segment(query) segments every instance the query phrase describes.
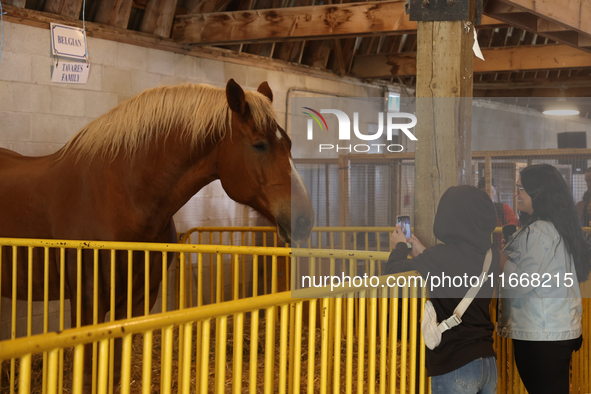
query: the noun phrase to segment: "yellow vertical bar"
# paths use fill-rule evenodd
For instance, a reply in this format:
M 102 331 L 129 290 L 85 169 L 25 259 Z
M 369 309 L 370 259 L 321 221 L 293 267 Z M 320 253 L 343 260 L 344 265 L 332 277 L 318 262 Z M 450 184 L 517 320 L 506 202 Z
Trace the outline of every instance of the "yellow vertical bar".
M 341 354 L 341 335 L 342 313 L 342 296 L 338 296 L 335 300 L 334 323 L 335 330 L 334 335 L 334 359 L 333 363 L 334 367 L 333 378 L 333 390 L 334 394 L 338 394 L 341 393 L 340 382 Z
M 369 345 L 368 350 L 369 354 L 368 369 L 368 393 L 375 394 L 376 368 L 376 338 L 377 334 L 376 330 L 377 300 L 376 289 L 372 289 L 369 293 L 370 296 L 369 301 L 369 320 L 368 325 L 369 335 Z
M 162 252 L 162 312 L 167 312 L 167 303 L 169 295 L 168 286 L 168 256 L 166 252 Z M 149 280 L 150 256 L 146 250 L 146 254 L 145 258 L 148 275 L 147 276 L 148 283 L 150 283 Z M 145 308 L 148 312 L 146 313 L 149 314 L 149 306 Z M 149 288 L 147 292 L 149 298 Z
M 180 296 L 179 309 L 185 309 L 187 296 L 186 291 L 186 282 L 187 278 L 185 277 L 187 266 L 186 261 L 186 257 L 184 253 L 180 253 L 179 257 L 180 261 L 180 270 L 181 274 L 180 283 Z M 178 337 L 178 359 L 180 363 L 184 358 L 184 353 L 186 349 L 182 345 L 184 342 L 184 331 L 179 326 Z M 178 374 L 178 379 L 179 385 L 183 380 L 183 368 L 179 368 L 177 372 Z M 173 350 L 171 347 L 169 351 Z
M 31 368 L 31 354 L 26 355 L 21 357 L 20 361 L 19 376 L 19 394 L 30 394 Z
M 226 356 L 227 320 L 227 316 L 221 316 L 216 321 L 216 354 L 215 377 L 215 393 L 224 393 L 225 381 Z
M 170 393 L 171 389 L 172 367 L 172 351 L 167 351 L 162 353 L 162 372 L 161 381 L 162 393 Z M 169 326 L 162 329 L 163 333 L 162 333 L 164 349 L 168 349 L 172 350 L 173 338 L 173 326 Z
M 181 394 L 182 393 L 190 393 L 191 373 L 191 358 L 192 336 L 192 323 L 188 323 L 184 325 L 184 341 L 183 346 L 184 350 L 183 357 L 181 365 L 183 371 L 182 374 L 182 379 L 179 384 Z M 179 327 L 180 331 L 183 327 Z
M 277 291 L 277 257 L 278 256 L 275 255 L 271 256 L 272 262 L 271 283 L 271 291 L 273 294 L 278 292 Z
M 59 366 L 59 349 L 55 349 L 50 351 L 48 357 L 49 362 L 48 375 L 47 394 L 56 394 L 58 391 L 58 378 L 59 370 L 58 372 Z
M 268 268 L 267 266 L 268 256 L 264 255 L 263 258 L 263 282 L 264 294 L 269 294 L 268 287 Z M 267 232 L 265 232 L 263 238 L 263 247 L 267 247 Z
M 246 281 L 247 280 L 246 273 L 246 255 L 242 255 L 241 263 L 243 283 L 242 284 L 242 298 L 246 298 L 246 286 L 247 288 Z M 245 246 L 245 231 L 241 232 L 241 246 Z
M 355 300 L 353 292 L 346 295 L 347 308 L 346 333 L 346 362 L 345 377 L 346 381 L 345 384 L 345 394 L 352 394 L 353 361 L 353 343 L 355 339 L 354 336 L 354 306 Z
M 266 309 L 266 323 L 265 358 L 264 385 L 264 394 L 272 394 L 274 390 L 274 368 L 273 368 L 275 360 L 274 358 L 275 348 L 274 334 L 275 328 L 275 318 L 276 314 L 275 307 L 270 307 Z M 218 393 L 222 393 L 221 389 Z
M 216 256 L 216 303 L 218 303 L 222 302 L 223 284 L 221 276 L 223 275 L 222 266 L 223 264 L 222 255 L 218 253 Z
M 74 346 L 73 378 L 72 391 L 74 394 L 78 394 L 82 393 L 83 385 L 83 377 L 84 355 L 84 344 Z
M 28 246 L 28 279 L 27 310 L 27 336 L 32 336 L 32 313 L 33 301 L 32 297 L 33 291 L 33 248 Z
M 295 364 L 295 360 L 294 356 L 295 348 L 296 333 L 294 329 L 295 325 L 297 303 L 289 304 L 289 321 L 288 326 L 289 330 L 288 361 L 288 380 L 287 385 L 289 394 L 293 394 L 294 380 L 293 382 Z M 297 360 L 298 364 L 302 360 Z
M 111 322 L 115 321 L 115 276 L 116 254 L 116 250 L 110 250 L 111 261 L 110 282 L 111 286 L 110 293 L 110 320 Z M 108 383 L 108 390 L 109 394 L 112 394 L 114 390 L 114 339 L 111 339 L 109 343 L 109 350 Z
M 144 254 L 144 316 L 149 315 L 150 311 L 150 267 L 149 252 L 145 251 Z M 167 253 L 163 252 L 163 261 Z M 166 298 L 163 293 L 162 298 L 164 301 Z M 164 290 L 165 284 L 164 286 L 164 279 L 162 285 Z
M 310 394 L 314 393 L 315 367 L 315 347 L 316 319 L 316 304 L 318 301 L 314 299 L 309 301 L 309 313 L 308 348 L 307 385 L 307 393 Z
M 203 334 L 203 322 L 199 321 L 196 324 L 196 341 L 195 345 L 196 349 L 195 364 L 196 373 L 195 392 L 199 393 L 201 381 L 200 381 L 199 377 L 201 365 L 201 352 L 205 352 L 206 350 L 202 348 L 202 344 L 200 340 Z M 203 257 L 202 253 L 197 253 L 197 306 L 201 306 L 203 303 Z
M 199 394 L 208 394 L 208 384 L 209 362 L 209 353 L 210 331 L 211 319 L 208 319 L 203 322 L 202 348 L 203 350 L 201 356 L 200 369 L 196 372 L 199 377 L 197 380 L 199 384 Z
M 143 365 L 142 382 L 142 394 L 151 394 L 152 376 L 151 378 L 152 370 L 152 360 L 153 338 L 153 330 L 144 333 L 143 350 L 143 356 L 142 361 Z
M 12 255 L 13 264 L 12 269 L 12 299 L 11 322 L 11 339 L 16 339 L 16 329 L 17 291 L 17 247 L 13 245 L 12 250 L 13 254 Z M 11 359 L 10 376 L 10 392 L 11 394 L 15 392 L 15 385 L 16 363 L 16 359 Z
M 82 303 L 82 258 L 81 253 L 82 255 L 82 250 L 78 247 L 76 257 L 76 264 L 77 268 L 76 273 L 76 323 L 75 321 L 76 327 L 81 327 Z M 71 323 L 74 324 L 74 322 Z
M 239 259 L 239 255 L 237 254 L 233 254 L 233 267 L 232 272 L 234 272 L 237 274 L 233 275 L 233 289 L 232 293 L 233 293 L 234 300 L 238 300 L 239 298 L 240 274 L 239 276 L 239 272 L 240 266 Z
M 402 325 L 401 346 L 402 344 L 401 358 L 400 362 L 401 364 L 400 377 L 401 375 L 400 390 L 402 392 L 406 392 L 407 374 L 408 352 L 408 325 L 409 303 L 409 289 L 405 286 L 402 290 Z
M 132 334 L 128 334 L 123 336 L 122 341 L 123 341 L 122 350 L 121 373 L 121 394 L 127 394 L 130 392 L 131 376 L 132 339 Z
M 60 325 L 60 331 L 64 329 L 65 313 L 65 248 L 60 248 Z M 64 353 L 62 348 L 58 352 L 58 392 L 61 393 L 63 392 L 63 370 L 64 364 L 63 357 Z M 76 322 L 71 322 L 72 325 Z
M 288 357 L 287 348 L 288 343 L 287 336 L 288 329 L 289 305 L 282 305 L 281 308 L 280 335 L 280 344 L 279 377 L 279 394 L 285 394 L 287 385 L 287 361 Z
M 225 278 L 224 269 L 223 258 L 220 259 L 221 263 L 219 268 L 220 270 L 220 278 L 219 278 L 221 285 L 221 301 L 225 301 Z M 223 245 L 223 234 L 224 233 L 220 232 L 220 245 Z
M 398 307 L 398 300 L 399 290 L 398 285 L 390 289 L 390 310 L 389 314 L 390 322 L 390 354 L 389 361 L 390 369 L 389 373 L 390 377 L 389 388 L 389 394 L 395 394 L 397 381 L 396 376 L 398 348 Z
M 109 361 L 110 357 L 109 354 L 109 350 L 111 345 L 111 341 L 107 339 L 99 341 L 99 360 L 98 383 L 98 394 L 107 394 L 109 383 Z
M 250 346 L 250 354 L 249 377 L 249 394 L 257 394 L 257 377 L 258 357 L 257 359 L 258 351 L 259 327 L 259 312 L 260 311 L 256 310 L 251 313 L 251 332 L 250 337 L 251 341 Z
M 416 369 L 417 353 L 417 332 L 416 327 L 420 327 L 420 322 L 418 322 L 417 315 L 417 289 L 415 285 L 414 287 L 410 288 L 410 327 L 412 327 L 410 334 L 410 344 L 411 348 L 410 353 L 410 387 L 411 391 L 416 389 L 416 381 L 417 373 Z
M 93 323 L 94 325 L 98 324 L 98 279 L 99 271 L 98 267 L 99 259 L 99 253 L 98 249 L 94 249 L 93 252 Z M 92 367 L 91 384 L 92 388 L 91 394 L 96 394 L 97 388 L 97 383 L 98 351 L 98 343 L 94 342 L 92 346 Z
M 366 298 L 365 300 L 366 292 L 362 290 L 359 294 L 359 324 L 358 333 L 359 333 L 358 340 L 358 360 L 357 383 L 357 390 L 358 394 L 365 394 L 364 385 L 364 377 L 365 355 L 365 333 L 366 315 L 365 310 Z
M 291 382 L 290 387 L 292 393 L 299 394 L 300 392 L 301 364 L 302 340 L 302 321 L 303 301 L 296 302 L 295 311 L 295 321 L 293 329 L 294 333 L 294 347 L 292 363 L 293 363 L 293 376 L 290 377 Z
M 133 295 L 133 251 L 128 249 L 127 264 L 127 317 L 128 319 L 132 317 Z M 148 287 L 148 282 L 146 282 L 144 286 Z
M 234 334 L 233 372 L 233 376 L 232 393 L 239 394 L 243 391 L 241 386 L 242 382 L 243 346 L 244 326 L 244 313 L 239 313 L 234 316 L 234 329 L 233 336 Z
M 321 302 L 322 302 L 321 326 L 321 341 L 320 380 L 320 394 L 326 394 L 328 391 L 328 356 L 329 348 L 328 344 L 329 340 L 329 326 L 328 322 L 329 306 L 329 298 L 323 298 Z
M 187 279 L 189 287 L 188 294 L 188 301 L 189 301 L 188 305 L 189 307 L 193 307 L 194 306 L 193 297 L 193 277 L 192 273 L 193 269 L 193 263 L 189 254 L 190 253 L 184 253 L 185 256 L 185 260 L 188 262 L 187 267 Z
M 387 288 L 382 288 L 380 295 L 379 321 L 380 327 L 380 381 L 379 394 L 386 394 L 387 378 L 386 371 L 387 349 L 387 329 L 388 311 L 388 307 Z
M 43 319 L 43 334 L 48 332 L 49 303 L 49 248 L 45 246 L 44 251 L 44 296 Z M 48 368 L 48 352 L 43 352 L 43 369 L 42 388 L 42 392 L 47 393 Z M 91 394 L 95 394 L 94 392 Z M 1 256 L 1 250 L 0 253 Z
M 166 252 L 162 252 L 162 312 L 167 312 L 168 290 L 168 256 Z M 160 356 L 161 360 L 160 367 L 160 390 L 161 394 L 165 390 L 170 390 L 165 386 L 164 369 L 166 368 L 166 364 L 165 360 L 168 354 L 168 353 L 172 354 L 172 347 L 168 347 L 168 342 L 163 340 L 162 341 L 160 352 Z M 161 333 L 163 339 L 165 334 L 164 328 Z M 172 345 L 172 338 L 171 343 Z
M 423 336 L 420 334 L 420 370 L 419 379 L 420 377 L 419 392 L 421 394 L 425 394 L 427 389 L 425 384 L 427 379 L 426 370 L 426 352 L 425 348 L 426 348 Z M 424 310 L 427 297 L 427 291 L 426 287 L 422 287 L 421 292 L 421 322 L 424 315 Z

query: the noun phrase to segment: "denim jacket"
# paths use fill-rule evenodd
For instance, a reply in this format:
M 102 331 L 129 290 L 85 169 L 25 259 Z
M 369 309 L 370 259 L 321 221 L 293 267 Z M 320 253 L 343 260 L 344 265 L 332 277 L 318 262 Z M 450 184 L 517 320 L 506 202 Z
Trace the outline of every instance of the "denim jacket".
M 527 228 L 521 229 L 510 238 L 503 252 L 508 258 L 499 282 L 500 290 L 497 331 L 500 336 L 519 340 L 548 341 L 568 340 L 578 338 L 582 332 L 581 318 L 582 314 L 581 294 L 572 257 L 567 251 L 565 244 L 552 223 L 538 219 Z

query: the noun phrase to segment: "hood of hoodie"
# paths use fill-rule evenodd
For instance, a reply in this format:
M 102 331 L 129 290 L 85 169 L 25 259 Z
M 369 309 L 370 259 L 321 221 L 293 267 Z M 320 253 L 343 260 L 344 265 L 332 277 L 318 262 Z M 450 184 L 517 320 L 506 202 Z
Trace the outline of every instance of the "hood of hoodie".
M 440 199 L 434 223 L 433 232 L 437 239 L 447 244 L 454 244 L 465 243 L 473 247 L 480 252 L 486 252 L 491 246 L 491 235 L 497 225 L 497 218 L 494 205 L 489 195 L 484 191 L 467 185 L 449 187 Z

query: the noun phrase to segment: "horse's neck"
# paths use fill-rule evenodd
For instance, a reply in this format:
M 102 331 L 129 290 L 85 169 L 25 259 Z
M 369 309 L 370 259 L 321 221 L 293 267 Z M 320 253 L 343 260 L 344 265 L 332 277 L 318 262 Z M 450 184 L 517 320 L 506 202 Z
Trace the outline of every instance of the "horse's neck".
M 108 178 L 110 183 L 117 185 L 117 189 L 125 191 L 125 204 L 131 206 L 139 216 L 136 220 L 140 221 L 147 217 L 153 220 L 167 221 L 195 194 L 206 185 L 217 178 L 216 167 L 216 150 L 212 143 L 207 143 L 195 154 L 190 152 L 189 145 L 186 141 L 178 141 L 173 138 L 169 138 L 164 142 L 154 144 L 145 152 L 139 153 L 132 158 L 126 157 L 122 154 L 111 162 L 94 163 L 90 164 L 100 178 Z

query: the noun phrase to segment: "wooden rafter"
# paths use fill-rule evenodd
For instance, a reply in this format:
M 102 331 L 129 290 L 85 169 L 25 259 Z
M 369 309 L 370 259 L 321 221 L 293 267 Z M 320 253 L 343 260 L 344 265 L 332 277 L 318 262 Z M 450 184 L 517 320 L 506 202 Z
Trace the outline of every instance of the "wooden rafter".
M 122 29 L 126 29 L 128 25 L 132 6 L 132 0 L 101 0 L 95 20 L 96 22 L 117 27 Z
M 44 11 L 51 13 L 58 14 L 68 18 L 77 19 L 79 18 L 82 5 L 82 0 L 48 0 L 45 4 Z M 24 7 L 24 0 L 23 5 Z
M 233 43 L 244 43 L 312 39 L 322 39 L 390 34 L 401 34 L 416 31 L 417 23 L 409 20 L 404 9 L 404 3 L 399 0 L 390 1 L 340 4 L 272 9 L 177 16 L 173 28 L 173 38 L 176 42 L 212 45 L 225 45 Z M 503 24 L 491 18 L 483 17 L 483 25 L 491 26 Z
M 157 36 L 166 38 L 170 36 L 174 17 L 177 0 L 150 0 L 147 5 L 143 19 L 139 30 L 146 33 L 151 33 Z
M 490 16 L 526 30 L 530 32 L 555 41 L 576 47 L 582 48 L 591 52 L 591 3 L 586 0 L 546 0 L 542 1 L 530 0 L 490 0 L 485 7 L 485 13 Z
M 495 72 L 525 70 L 591 67 L 591 54 L 579 50 L 566 45 L 558 45 L 546 46 L 539 45 L 535 46 L 524 46 L 509 48 L 481 49 L 485 60 L 474 59 L 474 72 Z M 377 78 L 399 76 L 416 75 L 416 53 L 396 53 L 394 54 L 384 54 L 361 56 L 356 57 L 351 72 L 354 76 L 362 78 Z

